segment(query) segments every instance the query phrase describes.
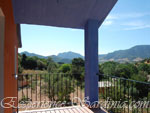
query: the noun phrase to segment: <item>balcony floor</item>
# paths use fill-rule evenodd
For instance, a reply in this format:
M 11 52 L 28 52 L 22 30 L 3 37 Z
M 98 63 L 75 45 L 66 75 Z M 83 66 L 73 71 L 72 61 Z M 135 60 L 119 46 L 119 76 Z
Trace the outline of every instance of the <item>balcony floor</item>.
M 32 110 L 24 111 L 19 111 L 19 113 L 107 113 L 101 110 L 93 110 L 93 111 L 88 108 L 84 106 L 83 107 L 79 106 L 74 106 L 70 107 L 63 107 L 59 108 L 45 109 Z

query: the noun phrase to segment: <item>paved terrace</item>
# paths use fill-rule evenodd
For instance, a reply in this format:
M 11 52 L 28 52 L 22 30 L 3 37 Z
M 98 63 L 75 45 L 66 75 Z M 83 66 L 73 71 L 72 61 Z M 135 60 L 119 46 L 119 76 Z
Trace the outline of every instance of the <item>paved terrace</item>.
M 83 107 L 79 106 L 74 106 L 70 107 L 63 107 L 59 108 L 45 109 L 33 110 L 23 111 L 19 111 L 19 113 L 108 113 L 103 111 L 104 110 L 97 109 L 91 110 L 88 108 L 84 106 Z

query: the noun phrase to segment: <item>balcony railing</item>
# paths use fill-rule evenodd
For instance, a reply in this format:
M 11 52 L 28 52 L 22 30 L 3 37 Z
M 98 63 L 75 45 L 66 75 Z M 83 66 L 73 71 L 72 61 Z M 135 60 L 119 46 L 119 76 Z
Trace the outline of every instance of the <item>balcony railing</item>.
M 25 110 L 26 108 L 22 109 L 24 108 L 22 106 L 27 105 L 31 103 L 33 104 L 34 102 L 34 108 L 32 109 L 38 109 L 43 107 L 43 103 L 48 103 L 49 106 L 46 108 L 52 107 L 50 108 L 57 107 L 69 106 L 73 104 L 72 103 L 75 105 L 80 104 L 80 100 L 79 99 L 83 100 L 84 98 L 84 78 L 78 78 L 78 75 L 59 73 L 60 74 L 54 73 L 48 73 L 44 74 L 25 74 L 19 75 L 18 80 L 18 98 L 19 108 L 20 106 L 22 107 L 18 109 L 21 110 Z M 108 111 L 115 113 L 149 113 L 150 111 L 150 83 L 127 79 L 114 76 L 103 75 L 99 75 L 101 76 L 98 85 L 99 83 L 99 97 L 100 105 Z M 61 101 L 61 106 L 59 106 L 60 104 Z
M 35 103 L 36 109 L 37 109 L 41 108 L 42 104 L 49 103 L 47 104 L 51 105 L 50 107 L 58 107 L 59 102 L 61 102 L 61 106 L 69 106 L 73 103 L 75 105 L 79 103 L 79 99 L 75 98 L 77 97 L 81 99 L 85 98 L 84 97 L 84 78 L 82 79 L 77 78 L 79 77 L 75 77 L 78 75 L 68 74 L 58 74 L 53 73 L 49 74 L 48 73 L 44 74 L 27 74 L 19 75 L 18 80 L 18 100 L 19 106 L 26 105 Z M 47 107 L 49 108 L 49 106 Z M 57 106 L 56 105 L 57 103 Z M 21 111 L 21 108 L 20 109 Z
M 99 75 L 101 79 L 99 81 L 99 95 L 100 101 L 101 101 L 107 104 L 101 104 L 104 108 L 111 112 L 116 113 L 150 113 L 150 83 L 146 82 L 142 82 L 134 80 L 127 79 L 114 76 L 104 75 Z

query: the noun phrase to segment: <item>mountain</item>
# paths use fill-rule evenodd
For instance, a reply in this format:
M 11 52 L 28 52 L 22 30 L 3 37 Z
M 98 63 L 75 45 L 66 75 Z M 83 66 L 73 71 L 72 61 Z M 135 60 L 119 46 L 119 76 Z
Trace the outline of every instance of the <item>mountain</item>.
M 149 58 L 150 56 L 150 45 L 137 45 L 139 46 L 135 46 L 129 49 L 123 50 L 114 51 L 114 52 L 106 54 L 99 55 L 99 62 L 102 63 L 108 61 L 114 61 L 123 63 L 124 62 L 133 62 L 140 61 L 146 58 Z M 28 56 L 36 56 L 40 58 L 44 58 L 47 59 L 48 57 L 52 57 L 52 59 L 56 62 L 71 63 L 71 60 L 74 58 L 84 58 L 83 56 L 77 53 L 69 51 L 70 52 L 59 53 L 58 55 L 44 56 L 33 53 L 30 53 L 26 51 L 19 54 L 26 54 Z
M 69 52 L 58 53 L 60 54 L 56 55 L 61 58 L 69 59 L 78 58 L 83 58 L 83 56 L 77 53 L 69 51 Z
M 22 54 L 20 55 L 25 54 L 27 56 L 32 56 L 30 57 L 35 56 L 39 58 L 47 58 L 44 56 L 33 53 L 29 53 L 31 52 L 24 51 L 24 52 L 19 53 Z
M 50 55 L 52 56 L 48 56 L 50 57 L 54 60 L 52 61 L 58 62 L 67 63 L 71 63 L 72 59 L 62 58 L 55 55 Z M 48 57 L 47 56 L 47 58 L 48 58 Z
M 39 58 L 43 58 L 48 59 L 46 58 L 50 57 L 54 60 L 53 61 L 57 62 L 70 63 L 71 63 L 72 59 L 75 58 L 80 58 L 78 57 L 83 58 L 83 56 L 77 53 L 71 52 L 72 51 L 68 52 L 60 53 L 58 55 L 44 56 L 33 53 L 32 53 L 25 51 L 20 53 L 22 56 L 22 54 L 26 54 L 26 56 L 32 56 L 30 57 L 35 56 Z
M 137 45 L 139 46 L 135 46 L 129 49 L 123 50 L 114 51 L 114 52 L 103 55 L 99 55 L 99 61 L 101 62 L 110 61 L 125 62 L 130 62 L 139 61 L 144 59 L 150 57 L 150 45 Z

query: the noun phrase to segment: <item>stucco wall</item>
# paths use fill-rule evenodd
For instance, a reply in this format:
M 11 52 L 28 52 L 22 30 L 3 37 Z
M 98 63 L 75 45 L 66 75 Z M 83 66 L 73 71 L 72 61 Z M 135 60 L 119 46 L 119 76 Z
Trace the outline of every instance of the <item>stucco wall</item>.
M 13 75 L 14 73 L 14 60 L 15 46 L 18 47 L 16 28 L 16 24 L 14 22 L 12 6 L 11 0 L 1 0 L 0 3 L 0 7 L 1 7 L 5 17 L 5 26 L 3 27 L 5 27 L 4 31 L 5 29 L 4 38 L 4 97 L 17 97 L 17 81 L 14 77 Z M 10 109 L 5 109 L 5 112 L 3 113 L 12 113 L 12 108 Z
M 0 7 L 0 99 L 1 101 L 4 97 L 4 16 L 2 11 Z M 1 106 L 0 108 L 0 112 L 3 113 L 4 111 L 4 110 Z

